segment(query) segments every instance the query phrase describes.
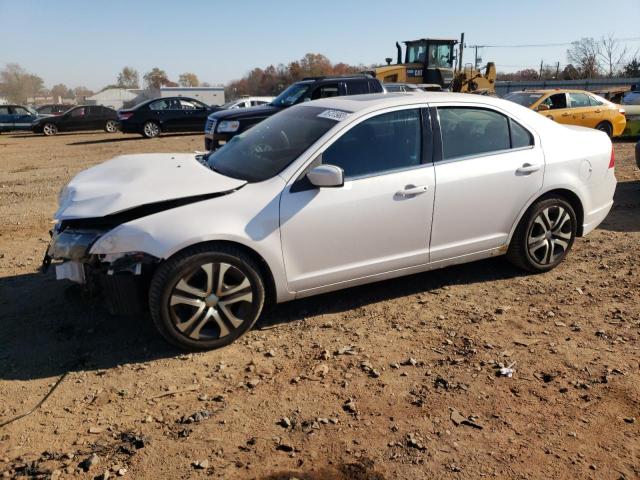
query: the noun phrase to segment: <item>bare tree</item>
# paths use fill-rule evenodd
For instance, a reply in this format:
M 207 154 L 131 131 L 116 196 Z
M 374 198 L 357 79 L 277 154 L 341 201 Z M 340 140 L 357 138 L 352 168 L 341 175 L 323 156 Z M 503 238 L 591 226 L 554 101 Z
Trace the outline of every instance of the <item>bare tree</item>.
M 131 67 L 125 66 L 122 70 L 118 75 L 117 80 L 117 85 L 121 88 L 127 88 L 134 89 L 139 88 L 139 76 L 138 71 Z
M 67 94 L 69 90 L 69 89 L 66 85 L 62 84 L 57 84 L 52 87 L 50 92 L 52 97 L 54 97 L 54 101 L 58 101 L 58 97 L 63 98 L 68 95 Z
M 199 80 L 196 74 L 189 72 L 185 72 L 179 76 L 178 84 L 183 87 L 195 87 L 199 86 Z
M 599 76 L 599 63 L 598 63 L 601 47 L 599 43 L 592 38 L 583 38 L 580 40 L 572 43 L 572 45 L 568 51 L 567 49 L 567 57 L 570 63 L 574 65 L 582 78 L 591 78 Z
M 602 37 L 598 54 L 598 58 L 602 70 L 606 71 L 609 77 L 613 77 L 615 73 L 619 70 L 621 65 L 623 64 L 627 54 L 627 46 L 622 44 L 610 32 L 606 37 Z
M 145 88 L 151 88 L 158 89 L 163 86 L 177 85 L 170 81 L 165 71 L 158 68 L 159 67 L 154 67 L 151 71 L 147 72 L 143 77 L 145 82 Z
M 16 63 L 8 63 L 0 72 L 0 95 L 5 96 L 9 101 L 17 103 L 26 103 L 27 97 L 33 97 L 43 92 L 44 83 L 41 77 L 28 72 Z

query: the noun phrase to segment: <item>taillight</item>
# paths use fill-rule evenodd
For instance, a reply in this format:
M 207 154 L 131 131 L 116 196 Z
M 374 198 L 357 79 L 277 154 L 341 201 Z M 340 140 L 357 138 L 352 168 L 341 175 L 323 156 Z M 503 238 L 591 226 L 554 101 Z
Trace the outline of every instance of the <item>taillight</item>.
M 613 145 L 611 151 L 610 162 L 608 168 L 610 169 L 615 167 L 615 151 L 613 147 Z
M 133 112 L 125 112 L 123 113 L 118 113 L 118 119 L 121 120 L 126 120 L 133 116 Z

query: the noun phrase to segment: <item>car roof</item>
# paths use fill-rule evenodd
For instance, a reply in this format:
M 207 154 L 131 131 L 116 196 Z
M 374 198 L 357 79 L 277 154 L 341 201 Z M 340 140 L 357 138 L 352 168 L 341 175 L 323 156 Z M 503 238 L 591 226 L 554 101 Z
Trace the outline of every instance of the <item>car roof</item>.
M 550 93 L 595 93 L 584 90 L 578 89 L 527 89 L 523 90 L 514 92 L 508 92 L 511 93 L 539 93 L 543 94 Z
M 340 109 L 356 112 L 363 110 L 408 105 L 419 103 L 442 102 L 465 102 L 503 105 L 503 100 L 488 96 L 463 93 L 437 92 L 427 92 L 419 90 L 415 92 L 401 92 L 385 93 L 367 94 L 347 96 L 340 96 L 325 98 L 303 103 L 321 107 Z

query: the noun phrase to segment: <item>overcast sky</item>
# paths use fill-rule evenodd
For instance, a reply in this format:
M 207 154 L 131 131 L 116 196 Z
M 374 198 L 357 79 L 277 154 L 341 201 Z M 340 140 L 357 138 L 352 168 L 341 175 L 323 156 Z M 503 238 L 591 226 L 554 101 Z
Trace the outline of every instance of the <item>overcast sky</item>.
M 81 84 L 95 90 L 115 81 L 117 73 L 126 65 L 133 66 L 142 74 L 156 66 L 166 70 L 173 81 L 184 71 L 195 72 L 202 82 L 223 83 L 242 76 L 253 67 L 289 62 L 300 58 L 307 52 L 322 53 L 335 62 L 372 64 L 383 63 L 385 57 L 395 57 L 394 41 L 426 37 L 457 37 L 465 31 L 467 45 L 510 45 L 564 43 L 588 36 L 598 38 L 611 32 L 618 38 L 640 38 L 640 0 L 618 0 L 613 3 L 591 0 L 484 1 L 470 0 L 445 1 L 407 0 L 400 2 L 389 0 L 323 0 L 319 1 L 257 0 L 224 1 L 206 0 L 66 0 L 62 1 L 0 0 L 0 68 L 7 62 L 17 62 L 29 71 L 42 76 L 47 87 L 63 82 L 72 88 Z M 566 46 L 517 48 L 485 48 L 480 51 L 484 61 L 495 60 L 499 71 L 512 71 L 528 67 L 538 68 L 541 61 L 566 64 Z M 628 41 L 631 51 L 640 49 L 640 40 Z M 465 62 L 472 61 L 472 51 L 466 50 Z

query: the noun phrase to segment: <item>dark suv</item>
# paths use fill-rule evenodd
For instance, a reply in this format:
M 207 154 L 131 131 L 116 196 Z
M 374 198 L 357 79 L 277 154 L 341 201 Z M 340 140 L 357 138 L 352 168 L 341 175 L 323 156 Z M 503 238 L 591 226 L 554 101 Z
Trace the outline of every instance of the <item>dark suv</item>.
M 285 90 L 268 105 L 236 110 L 222 110 L 209 115 L 205 127 L 205 150 L 215 150 L 228 142 L 231 138 L 280 111 L 293 105 L 312 100 L 329 97 L 375 93 L 381 93 L 385 91 L 381 83 L 370 75 L 356 75 L 341 77 L 318 77 L 306 78 L 290 86 Z

